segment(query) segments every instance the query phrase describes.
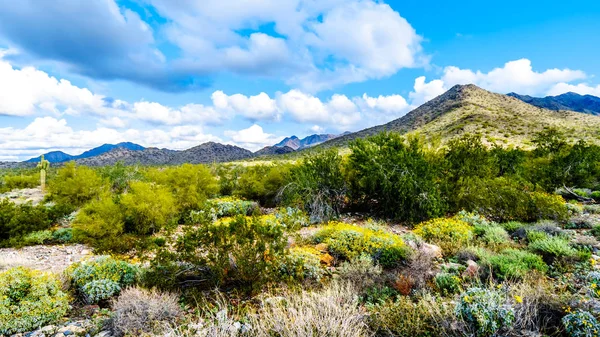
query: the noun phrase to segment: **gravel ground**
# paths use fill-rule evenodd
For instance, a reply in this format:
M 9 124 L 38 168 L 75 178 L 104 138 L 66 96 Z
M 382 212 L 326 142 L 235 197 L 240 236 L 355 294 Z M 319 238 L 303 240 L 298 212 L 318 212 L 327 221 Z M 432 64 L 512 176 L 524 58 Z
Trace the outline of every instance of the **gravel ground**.
M 64 271 L 70 265 L 81 260 L 85 257 L 91 255 L 91 249 L 84 245 L 77 244 L 73 245 L 58 245 L 50 246 L 44 245 L 34 246 L 30 246 L 19 249 L 8 248 L 0 249 L 0 271 L 15 267 L 22 266 L 42 271 L 51 271 L 57 273 Z

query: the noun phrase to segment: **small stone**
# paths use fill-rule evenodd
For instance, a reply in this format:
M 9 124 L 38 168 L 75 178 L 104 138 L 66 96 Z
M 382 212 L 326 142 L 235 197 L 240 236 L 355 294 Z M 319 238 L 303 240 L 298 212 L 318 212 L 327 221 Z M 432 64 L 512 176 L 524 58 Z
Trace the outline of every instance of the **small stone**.
M 66 336 L 73 335 L 73 332 L 71 330 L 67 330 L 62 333 Z
M 95 335 L 94 337 L 109 337 L 111 336 L 109 331 L 101 331 L 101 332 Z
M 464 275 L 470 277 L 474 277 L 478 274 L 479 270 L 479 266 L 478 265 L 475 261 L 471 260 L 468 260 L 467 263 L 467 267 L 463 274 Z

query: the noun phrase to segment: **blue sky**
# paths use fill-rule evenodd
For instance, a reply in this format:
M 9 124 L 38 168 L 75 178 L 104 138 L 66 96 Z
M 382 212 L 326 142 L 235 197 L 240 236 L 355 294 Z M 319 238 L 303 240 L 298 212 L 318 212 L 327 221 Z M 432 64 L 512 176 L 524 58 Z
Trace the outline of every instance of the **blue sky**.
M 0 160 L 21 160 L 55 149 L 75 154 L 104 143 L 131 141 L 147 146 L 184 149 L 209 141 L 235 144 L 255 151 L 286 136 L 353 131 L 394 120 L 456 84 L 472 83 L 499 93 L 515 92 L 538 96 L 555 95 L 570 91 L 600 96 L 600 3 L 596 1 L 519 1 L 485 2 L 338 0 L 65 0 L 0 0 Z

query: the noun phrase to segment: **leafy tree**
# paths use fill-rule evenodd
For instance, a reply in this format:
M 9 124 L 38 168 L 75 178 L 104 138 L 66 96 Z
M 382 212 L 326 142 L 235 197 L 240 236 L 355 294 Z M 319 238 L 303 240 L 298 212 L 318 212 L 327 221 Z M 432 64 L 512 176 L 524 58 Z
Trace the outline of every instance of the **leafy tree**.
M 63 203 L 75 206 L 81 206 L 87 202 L 98 196 L 107 189 L 106 181 L 91 168 L 83 166 L 76 166 L 74 161 L 66 164 L 60 169 L 52 180 L 49 185 L 49 191 L 52 198 L 58 203 Z
M 413 138 L 407 140 L 398 134 L 394 133 L 384 133 L 364 140 L 358 139 L 350 145 L 352 152 L 349 158 L 350 174 L 355 182 L 353 188 L 353 194 L 354 200 L 360 203 L 367 204 L 370 209 L 385 215 L 408 221 L 418 221 L 441 215 L 446 211 L 446 204 L 440 192 L 438 167 L 429 159 L 420 140 Z
M 120 200 L 125 216 L 125 232 L 143 235 L 154 233 L 170 223 L 177 211 L 175 205 L 175 200 L 172 194 L 166 187 L 162 187 L 152 183 L 142 182 L 131 182 L 129 192 L 123 195 Z

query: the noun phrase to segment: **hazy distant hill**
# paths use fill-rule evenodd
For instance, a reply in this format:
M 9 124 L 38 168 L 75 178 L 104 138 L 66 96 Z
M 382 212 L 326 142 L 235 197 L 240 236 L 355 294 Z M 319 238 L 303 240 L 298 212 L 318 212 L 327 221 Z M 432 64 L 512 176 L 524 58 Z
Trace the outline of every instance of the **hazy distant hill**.
M 234 161 L 249 158 L 254 155 L 251 151 L 235 146 L 216 143 L 212 142 L 208 142 L 186 150 L 181 151 L 177 151 L 165 149 L 147 148 L 141 151 L 135 151 L 123 148 L 117 148 L 113 150 L 97 156 L 76 160 L 76 164 L 91 166 L 99 166 L 112 165 L 120 161 L 127 165 L 139 164 L 144 165 L 175 165 L 185 163 L 190 163 L 194 164 L 203 163 Z
M 564 94 L 556 96 L 549 96 L 541 98 L 528 96 L 529 95 L 520 95 L 516 93 L 509 93 L 508 95 L 519 99 L 527 103 L 540 107 L 552 110 L 567 110 L 598 115 L 600 115 L 600 98 L 592 95 L 581 95 L 573 92 L 569 92 Z
M 288 146 L 267 146 L 258 151 L 254 152 L 254 156 L 261 156 L 280 155 L 294 152 L 296 151 L 292 148 Z
M 490 92 L 473 85 L 457 85 L 441 95 L 424 104 L 400 118 L 383 125 L 373 127 L 330 140 L 320 145 L 325 147 L 347 145 L 349 141 L 358 138 L 365 137 L 385 131 L 393 131 L 404 133 L 415 131 L 429 138 L 437 138 L 443 141 L 459 136 L 465 133 L 481 133 L 486 141 L 491 143 L 520 145 L 525 147 L 529 146 L 532 136 L 546 127 L 556 127 L 564 131 L 570 139 L 583 139 L 596 143 L 600 143 L 600 117 L 592 115 L 569 111 L 554 111 L 537 107 L 510 96 Z
M 287 137 L 277 144 L 273 145 L 277 147 L 282 147 L 287 146 L 295 150 L 303 149 L 314 146 L 335 138 L 342 135 L 327 134 L 314 134 L 301 139 L 296 136 Z
M 105 144 L 87 151 L 86 151 L 79 155 L 70 155 L 61 151 L 55 151 L 44 154 L 44 158 L 51 163 L 57 163 L 74 160 L 87 158 L 97 156 L 106 153 L 115 149 L 126 149 L 134 151 L 140 151 L 146 149 L 142 146 L 134 143 L 128 142 L 124 142 L 116 144 Z M 41 157 L 40 156 L 27 160 L 27 162 L 39 162 Z

